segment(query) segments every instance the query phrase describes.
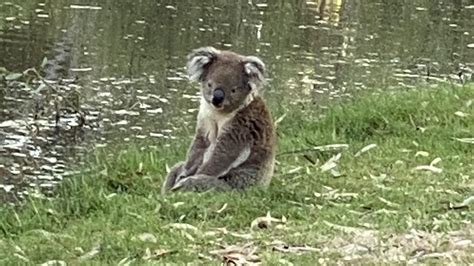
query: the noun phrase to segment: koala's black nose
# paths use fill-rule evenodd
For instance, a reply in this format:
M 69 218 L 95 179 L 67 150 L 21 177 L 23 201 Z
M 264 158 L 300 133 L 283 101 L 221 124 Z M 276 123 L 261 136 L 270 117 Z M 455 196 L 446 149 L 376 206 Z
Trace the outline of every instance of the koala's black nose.
M 213 91 L 212 104 L 215 106 L 219 106 L 224 101 L 224 97 L 225 95 L 223 90 L 221 89 L 217 89 Z

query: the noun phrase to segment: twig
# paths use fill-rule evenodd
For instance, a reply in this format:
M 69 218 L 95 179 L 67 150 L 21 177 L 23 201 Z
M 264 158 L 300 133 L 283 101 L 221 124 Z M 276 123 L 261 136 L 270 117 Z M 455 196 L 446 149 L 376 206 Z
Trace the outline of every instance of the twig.
M 326 151 L 332 151 L 345 150 L 350 146 L 347 144 L 328 144 L 330 145 L 317 146 L 310 148 L 301 149 L 297 150 L 282 152 L 276 155 L 278 156 L 287 155 L 291 155 L 309 152 Z
M 28 68 L 22 73 L 27 74 L 31 72 L 39 79 L 49 88 L 58 94 L 62 94 L 61 93 L 57 88 L 53 86 L 46 80 L 41 76 L 35 68 Z M 85 117 L 83 113 L 74 106 L 67 98 L 63 97 L 62 96 L 62 100 L 63 100 L 80 116 L 81 120 L 81 121 L 85 121 Z M 60 122 L 59 121 L 58 116 L 59 118 L 59 108 L 56 106 L 56 123 Z M 57 102 L 54 104 L 57 105 Z

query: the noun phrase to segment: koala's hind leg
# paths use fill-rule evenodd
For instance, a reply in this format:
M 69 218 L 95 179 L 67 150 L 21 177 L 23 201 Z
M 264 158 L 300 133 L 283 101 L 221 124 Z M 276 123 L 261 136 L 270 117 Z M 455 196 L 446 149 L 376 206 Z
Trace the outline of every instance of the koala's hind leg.
M 232 189 L 225 181 L 225 180 L 211 176 L 199 174 L 198 175 L 194 175 L 181 180 L 177 182 L 175 186 L 170 190 L 175 191 L 184 191 L 203 192 L 212 189 L 216 191 L 226 191 Z
M 260 173 L 256 169 L 243 167 L 239 167 L 229 171 L 229 172 L 220 179 L 224 180 L 231 188 L 238 190 L 244 190 L 251 187 L 258 185 L 265 185 L 262 177 Z
M 176 183 L 178 178 L 179 177 L 184 174 L 185 168 L 184 170 L 185 162 L 183 162 L 185 161 L 179 162 L 173 166 L 170 170 L 169 174 L 166 177 L 162 187 L 161 193 L 164 194 L 170 190 Z

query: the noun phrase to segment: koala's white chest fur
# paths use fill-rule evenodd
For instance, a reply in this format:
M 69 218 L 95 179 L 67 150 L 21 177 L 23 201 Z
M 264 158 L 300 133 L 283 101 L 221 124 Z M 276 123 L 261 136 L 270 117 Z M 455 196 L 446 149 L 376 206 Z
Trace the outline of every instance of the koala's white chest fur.
M 214 149 L 218 137 L 225 129 L 226 124 L 234 117 L 235 113 L 226 114 L 222 114 L 218 112 L 208 103 L 203 99 L 201 99 L 200 107 L 198 117 L 198 125 L 207 137 L 210 143 L 210 145 L 206 151 L 203 158 L 203 163 L 208 161 Z
M 234 117 L 235 113 L 225 114 L 221 114 L 218 112 L 203 99 L 202 98 L 200 105 L 200 107 L 198 116 L 199 126 L 206 134 L 208 139 L 211 143 L 215 143 L 217 138 L 224 128 L 227 123 Z

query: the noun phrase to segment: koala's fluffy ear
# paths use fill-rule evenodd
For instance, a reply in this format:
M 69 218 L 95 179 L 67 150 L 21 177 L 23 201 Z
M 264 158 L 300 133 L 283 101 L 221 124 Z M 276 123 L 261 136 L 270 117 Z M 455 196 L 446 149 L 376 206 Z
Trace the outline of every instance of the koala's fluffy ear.
M 261 59 L 255 56 L 246 56 L 243 61 L 244 63 L 244 67 L 247 74 L 250 78 L 250 82 L 251 82 L 258 86 L 260 84 L 264 82 L 264 76 L 266 69 L 265 70 L 265 65 Z
M 212 61 L 216 59 L 220 51 L 212 47 L 202 47 L 192 51 L 187 57 L 187 70 L 190 81 L 204 81 L 204 73 L 206 69 Z

